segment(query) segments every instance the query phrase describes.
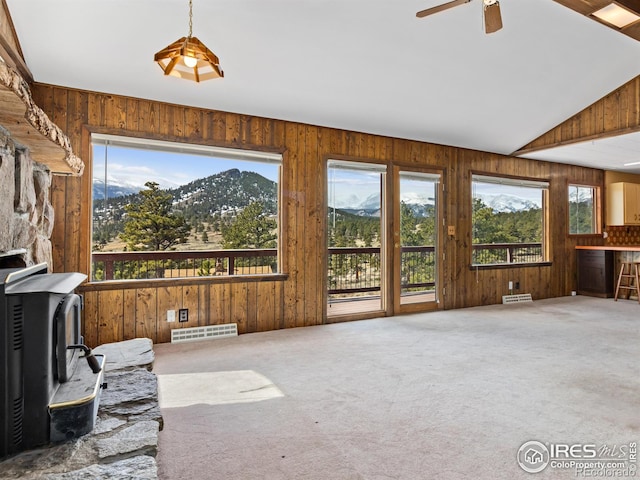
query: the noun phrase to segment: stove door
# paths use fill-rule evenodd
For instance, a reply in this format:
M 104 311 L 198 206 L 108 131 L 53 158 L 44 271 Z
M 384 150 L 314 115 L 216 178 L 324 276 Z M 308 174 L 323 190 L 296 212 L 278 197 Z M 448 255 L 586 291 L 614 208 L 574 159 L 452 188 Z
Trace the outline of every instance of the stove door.
M 60 304 L 56 312 L 54 320 L 54 349 L 56 360 L 56 366 L 58 381 L 61 383 L 67 382 L 71 377 L 75 368 L 79 354 L 77 349 L 67 349 L 69 345 L 83 344 L 83 340 L 81 336 L 81 321 L 80 314 L 82 306 L 82 298 L 76 294 L 68 294 Z

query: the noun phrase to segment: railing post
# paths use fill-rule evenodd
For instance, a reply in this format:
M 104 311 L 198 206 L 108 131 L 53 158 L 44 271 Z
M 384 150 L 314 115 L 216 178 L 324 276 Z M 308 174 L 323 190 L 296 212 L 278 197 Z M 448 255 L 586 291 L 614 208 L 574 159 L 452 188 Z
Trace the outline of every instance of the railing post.
M 228 259 L 229 259 L 228 264 L 228 274 L 230 275 L 234 275 L 235 271 L 235 255 L 232 253 L 230 253 Z
M 104 273 L 105 271 L 105 280 L 113 280 L 114 272 L 114 264 L 113 260 L 106 260 L 104 263 L 105 268 Z

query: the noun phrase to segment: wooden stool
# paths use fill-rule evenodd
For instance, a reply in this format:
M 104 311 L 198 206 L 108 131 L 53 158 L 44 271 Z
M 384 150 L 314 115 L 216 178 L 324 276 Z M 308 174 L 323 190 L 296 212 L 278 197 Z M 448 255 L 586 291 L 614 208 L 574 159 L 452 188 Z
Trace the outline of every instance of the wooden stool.
M 617 301 L 620 289 L 626 290 L 626 294 L 625 298 L 629 299 L 631 291 L 635 291 L 638 297 L 638 301 L 640 304 L 640 290 L 639 267 L 640 262 L 622 262 L 615 293 L 614 301 Z

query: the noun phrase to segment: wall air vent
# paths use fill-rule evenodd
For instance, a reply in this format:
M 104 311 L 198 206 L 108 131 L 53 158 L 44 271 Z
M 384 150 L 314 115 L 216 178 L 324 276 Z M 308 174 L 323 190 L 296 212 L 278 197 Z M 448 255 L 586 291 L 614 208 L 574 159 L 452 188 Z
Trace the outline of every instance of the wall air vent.
M 213 325 L 208 326 L 174 329 L 171 330 L 171 343 L 177 343 L 220 338 L 230 337 L 238 335 L 237 326 L 236 322 L 231 324 Z
M 532 302 L 532 299 L 531 294 L 517 294 L 513 295 L 506 295 L 502 296 L 502 302 L 503 304 L 507 304 L 527 302 Z

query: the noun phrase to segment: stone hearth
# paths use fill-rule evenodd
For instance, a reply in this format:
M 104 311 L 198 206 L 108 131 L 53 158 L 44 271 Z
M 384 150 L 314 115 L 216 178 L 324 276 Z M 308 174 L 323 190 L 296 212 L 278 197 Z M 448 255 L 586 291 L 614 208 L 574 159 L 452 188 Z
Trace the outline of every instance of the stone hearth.
M 157 452 L 158 434 L 163 424 L 158 402 L 156 375 L 151 372 L 154 356 L 151 339 L 136 339 L 99 346 L 94 349 L 95 353 L 104 354 L 106 359 L 104 379 L 108 387 L 102 392 L 96 425 L 91 433 L 65 443 L 25 452 L 0 462 L 0 479 L 45 480 L 115 479 L 130 478 L 138 480 L 154 480 L 158 478 L 155 457 Z

